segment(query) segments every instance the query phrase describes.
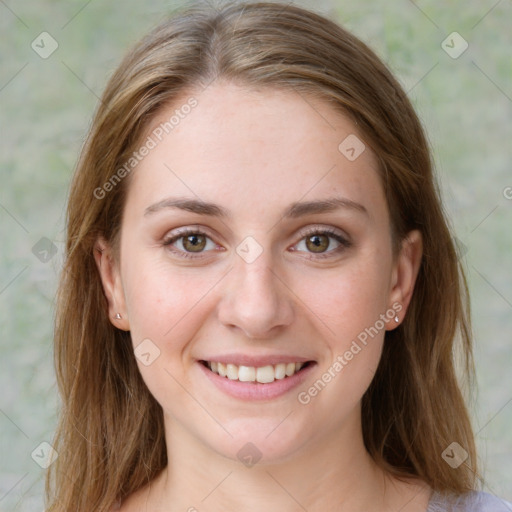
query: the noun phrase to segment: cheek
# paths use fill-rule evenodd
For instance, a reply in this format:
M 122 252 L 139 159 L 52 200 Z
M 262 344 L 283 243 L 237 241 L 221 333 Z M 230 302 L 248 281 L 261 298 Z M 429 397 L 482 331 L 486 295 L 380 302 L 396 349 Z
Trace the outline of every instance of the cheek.
M 208 300 L 219 281 L 218 272 L 197 268 L 173 267 L 167 262 L 142 255 L 127 262 L 124 272 L 125 293 L 132 340 L 135 346 L 148 337 L 163 351 L 168 352 L 182 351 L 200 328 L 211 307 Z
M 386 312 L 389 290 L 389 267 L 378 263 L 376 259 L 371 258 L 370 262 L 366 261 L 353 262 L 328 272 L 322 271 L 314 274 L 306 273 L 296 279 L 295 289 L 300 290 L 297 294 L 301 297 L 310 310 L 318 315 L 323 321 L 325 328 L 330 335 L 329 339 L 337 339 L 336 343 L 343 345 L 345 340 L 354 338 L 363 330 L 374 325 L 382 313 Z
M 311 318 L 318 317 L 316 324 L 327 349 L 326 356 L 321 362 L 321 379 L 328 384 L 329 390 L 319 401 L 339 400 L 344 404 L 339 413 L 344 413 L 357 403 L 369 385 L 379 364 L 386 326 L 380 315 L 386 314 L 391 266 L 391 258 L 376 251 L 369 252 L 332 271 L 304 274 L 296 280 L 295 287 L 301 290 L 297 293 L 303 299 Z
M 211 308 L 208 301 L 209 293 L 218 279 L 194 276 L 186 269 L 171 269 L 170 265 L 160 262 L 138 264 L 134 259 L 125 269 L 125 290 L 132 342 L 136 353 L 138 345 L 148 347 L 151 354 L 151 362 L 147 366 L 142 359 L 137 358 L 137 363 L 142 377 L 152 394 L 166 411 L 169 407 L 169 397 L 172 397 L 173 408 L 186 410 L 190 405 L 180 383 L 187 382 L 186 378 L 189 344 L 196 336 Z
M 332 428 L 336 428 L 355 408 L 368 388 L 376 372 L 381 356 L 385 332 L 385 324 L 380 316 L 386 312 L 385 283 L 378 271 L 371 271 L 366 267 L 360 272 L 353 269 L 346 272 L 340 271 L 338 275 L 328 280 L 318 279 L 313 282 L 303 281 L 301 293 L 303 297 L 308 297 L 307 306 L 315 315 L 309 314 L 310 318 L 317 316 L 320 321 L 316 322 L 318 332 L 326 350 L 321 360 L 317 379 L 307 388 L 301 389 L 302 394 L 298 397 L 301 404 L 310 403 L 327 411 L 328 422 Z

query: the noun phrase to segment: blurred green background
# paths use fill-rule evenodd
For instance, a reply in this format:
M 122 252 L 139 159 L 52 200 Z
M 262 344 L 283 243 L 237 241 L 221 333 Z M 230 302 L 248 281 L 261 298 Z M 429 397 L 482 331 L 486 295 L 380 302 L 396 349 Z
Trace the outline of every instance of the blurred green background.
M 35 461 L 41 442 L 52 442 L 58 403 L 52 360 L 53 299 L 62 258 L 65 201 L 71 175 L 94 109 L 108 78 L 130 45 L 184 2 L 120 0 L 26 1 L 0 0 L 0 102 L 1 106 L 0 205 L 1 254 L 0 267 L 0 511 L 42 511 L 43 470 Z M 421 1 L 379 1 L 325 0 L 294 2 L 333 17 L 371 46 L 397 75 L 414 104 L 429 133 L 446 207 L 467 268 L 471 291 L 479 394 L 472 411 L 485 481 L 485 490 L 512 501 L 512 378 L 508 367 L 512 362 L 512 228 L 512 0 Z M 40 33 L 47 31 L 59 46 L 50 56 L 51 40 Z M 464 39 L 448 39 L 443 48 L 442 42 L 455 31 Z M 468 50 L 453 58 L 467 41 Z

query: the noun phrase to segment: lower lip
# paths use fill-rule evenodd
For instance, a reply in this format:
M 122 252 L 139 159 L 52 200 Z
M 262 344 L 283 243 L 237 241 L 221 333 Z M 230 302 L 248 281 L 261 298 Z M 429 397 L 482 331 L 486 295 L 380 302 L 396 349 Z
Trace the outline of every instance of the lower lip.
M 293 375 L 282 379 L 277 379 L 270 383 L 263 384 L 256 382 L 243 382 L 236 380 L 231 380 L 226 377 L 222 377 L 210 370 L 200 362 L 198 362 L 199 367 L 205 376 L 219 389 L 228 395 L 243 400 L 268 400 L 280 397 L 300 385 L 307 377 L 316 365 L 316 363 L 311 363 L 306 367 Z

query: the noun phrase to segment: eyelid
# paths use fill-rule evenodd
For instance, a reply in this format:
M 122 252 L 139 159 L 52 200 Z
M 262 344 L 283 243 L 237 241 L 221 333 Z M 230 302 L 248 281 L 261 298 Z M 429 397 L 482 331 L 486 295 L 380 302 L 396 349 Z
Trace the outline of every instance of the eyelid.
M 212 238 L 212 233 L 206 228 L 200 225 L 186 225 L 188 226 L 179 227 L 169 232 L 164 235 L 164 240 L 169 240 L 178 238 L 181 236 L 185 236 L 188 234 L 201 234 Z
M 309 235 L 318 234 L 335 235 L 346 240 L 347 242 L 350 241 L 348 235 L 341 230 L 331 226 L 317 225 L 309 226 L 304 230 L 300 234 L 300 240 L 305 237 Z

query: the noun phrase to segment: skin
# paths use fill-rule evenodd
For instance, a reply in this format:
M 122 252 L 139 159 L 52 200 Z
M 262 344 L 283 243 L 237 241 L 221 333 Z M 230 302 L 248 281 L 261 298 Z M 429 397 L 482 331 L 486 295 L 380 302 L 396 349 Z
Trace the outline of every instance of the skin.
M 278 511 L 426 511 L 430 489 L 418 480 L 399 481 L 379 469 L 365 450 L 362 437 L 360 403 L 379 363 L 385 331 L 399 326 L 393 318 L 306 406 L 297 401 L 297 393 L 308 389 L 349 348 L 353 340 L 395 304 L 400 304 L 399 322 L 405 316 L 421 260 L 422 246 L 420 232 L 410 232 L 397 256 L 393 256 L 389 214 L 374 155 L 368 147 L 351 162 L 337 148 L 350 133 L 364 140 L 352 122 L 323 101 L 276 89 L 254 90 L 219 81 L 202 91 L 193 91 L 199 105 L 143 159 L 131 177 L 122 223 L 119 259 L 105 240 L 98 238 L 96 256 L 113 324 L 131 332 L 134 348 L 148 338 L 161 352 L 149 366 L 137 362 L 146 385 L 163 408 L 169 464 L 152 483 L 124 500 L 121 510 Z M 232 398 L 213 386 L 200 369 L 198 360 L 228 353 L 257 355 L 292 354 L 317 362 L 303 384 L 279 397 L 261 402 Z M 287 207 L 298 201 L 313 201 L 340 196 L 364 207 L 365 212 L 349 207 L 292 218 L 282 218 Z M 168 207 L 145 214 L 147 208 L 171 197 L 198 199 L 219 205 L 230 213 L 221 218 Z M 177 256 L 185 251 L 182 239 L 167 247 L 164 242 L 181 227 L 206 230 L 209 242 L 195 260 Z M 331 238 L 321 238 L 325 253 L 312 252 L 307 236 L 327 228 L 351 241 L 347 248 Z M 235 250 L 248 235 L 255 239 L 263 252 L 249 264 Z M 248 468 L 237 459 L 237 452 L 250 441 L 263 456 L 257 464 Z M 154 118 L 150 130 L 164 121 L 192 95 L 188 92 Z

